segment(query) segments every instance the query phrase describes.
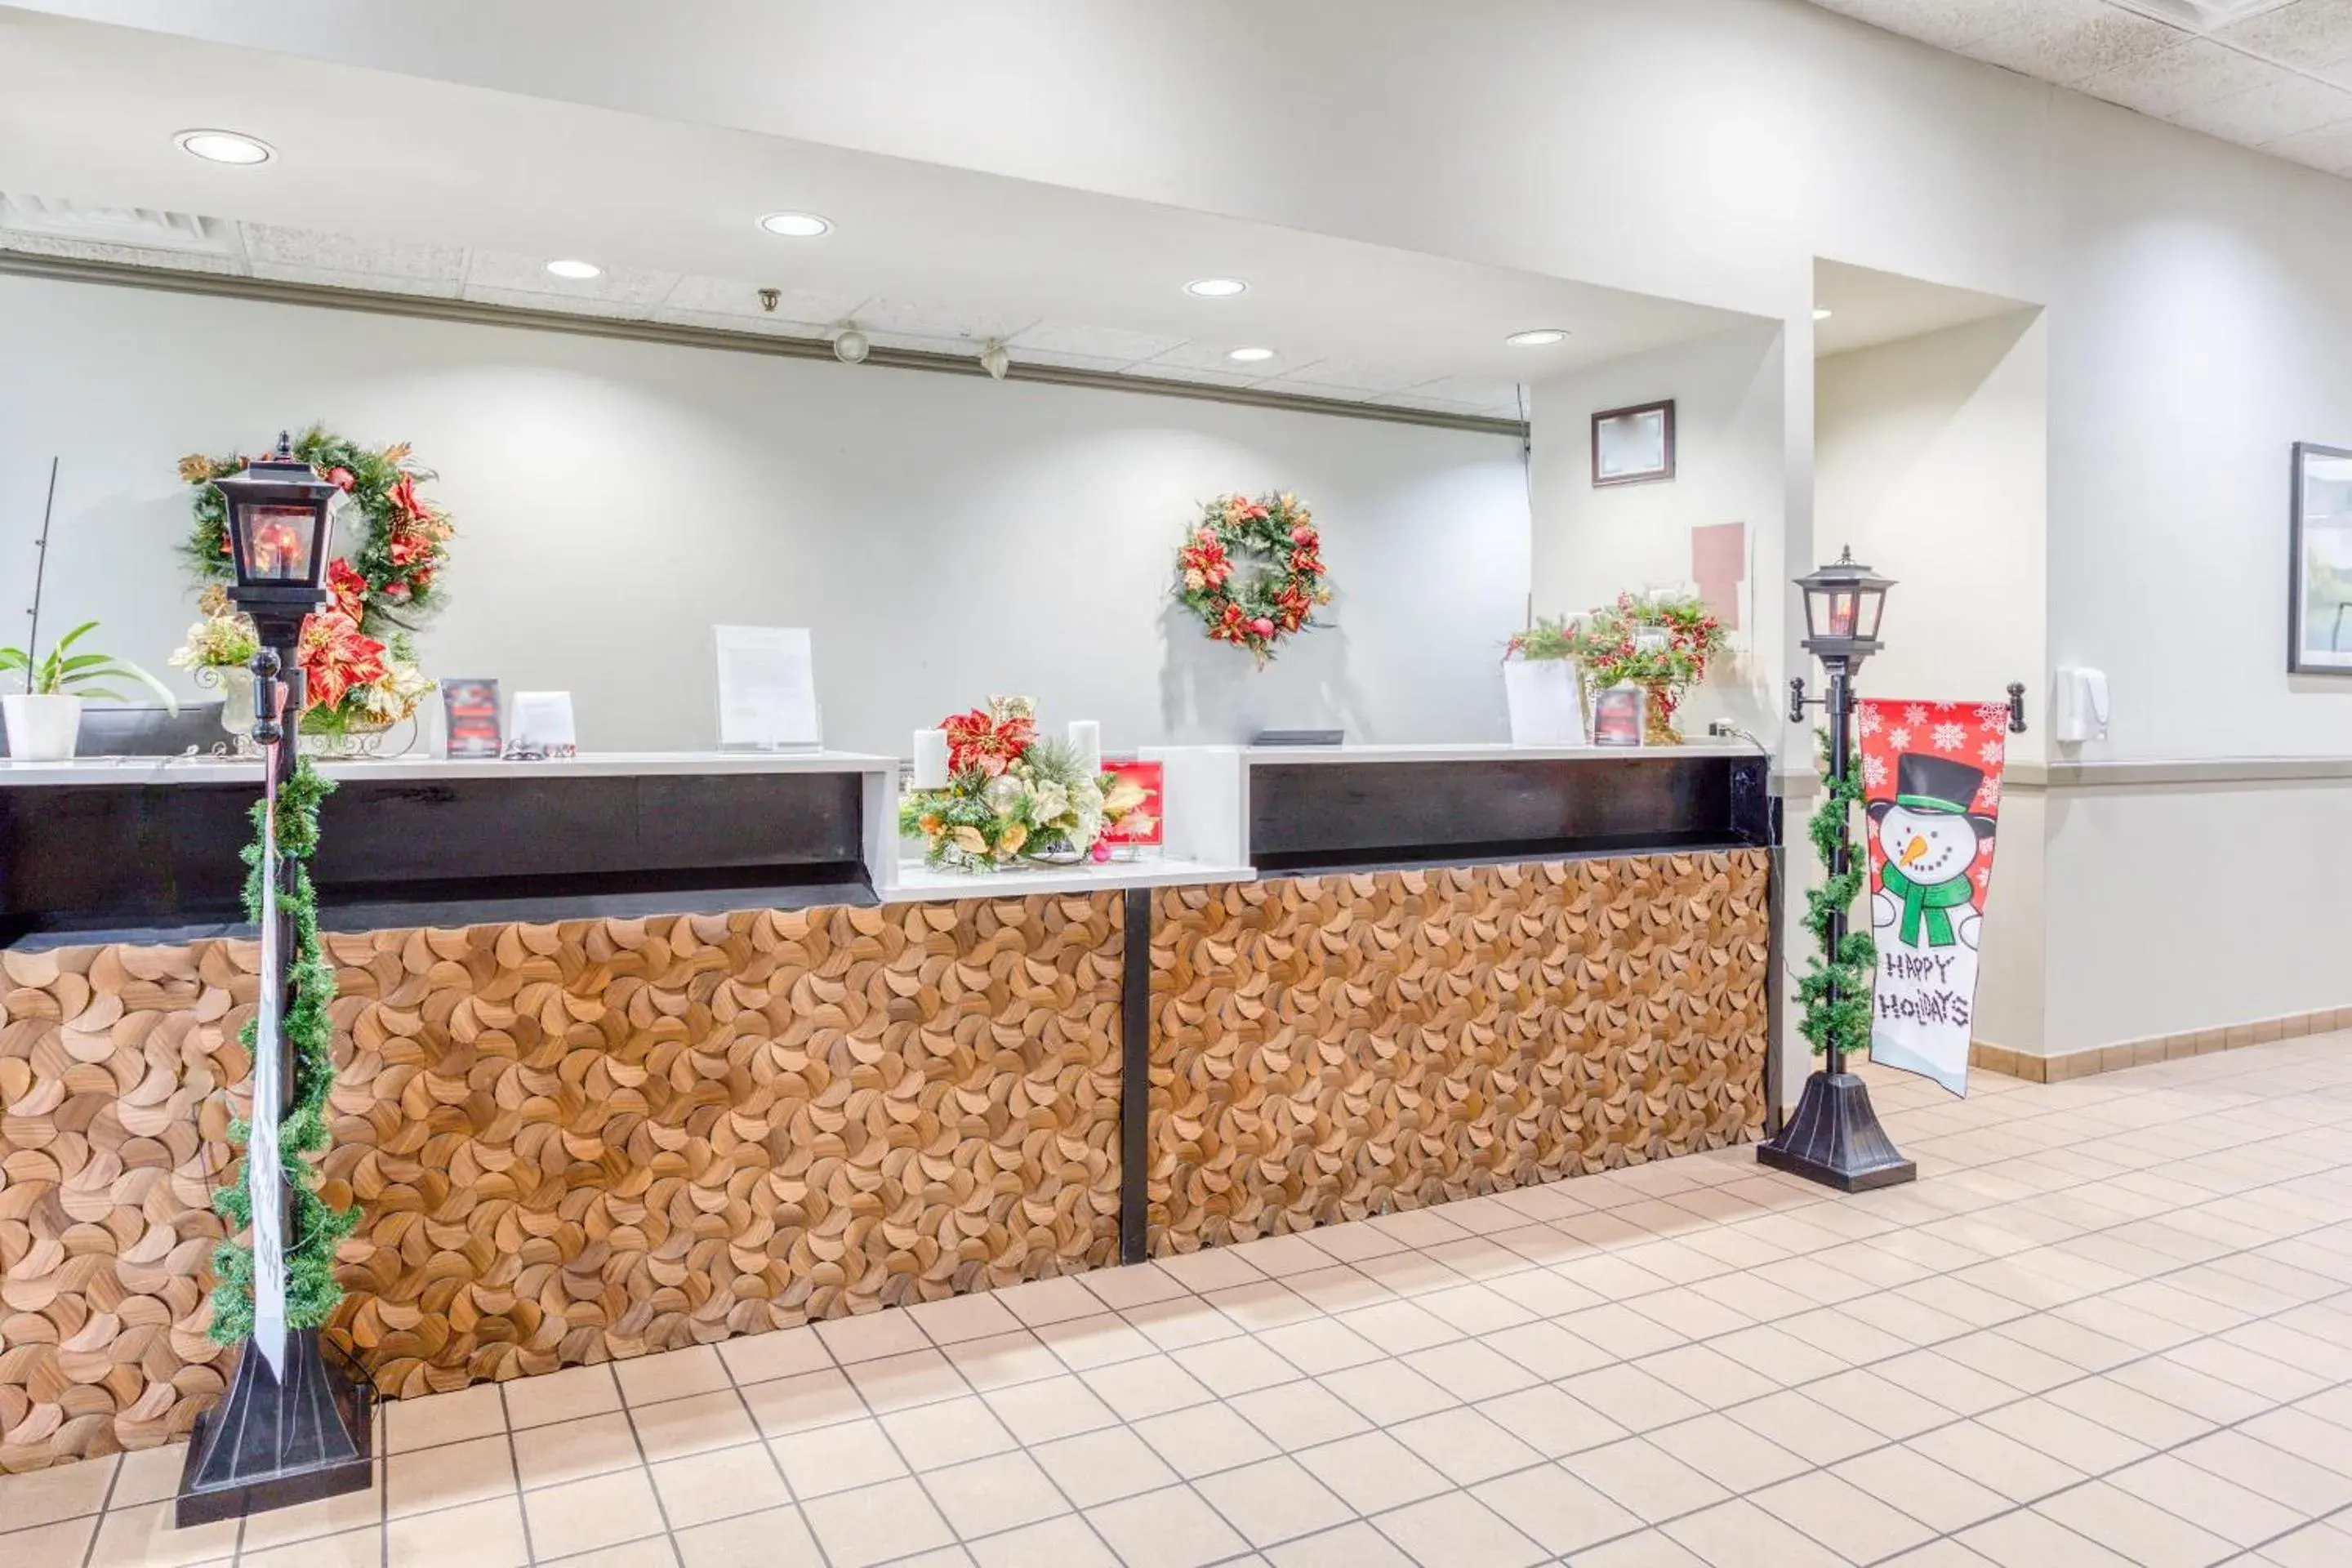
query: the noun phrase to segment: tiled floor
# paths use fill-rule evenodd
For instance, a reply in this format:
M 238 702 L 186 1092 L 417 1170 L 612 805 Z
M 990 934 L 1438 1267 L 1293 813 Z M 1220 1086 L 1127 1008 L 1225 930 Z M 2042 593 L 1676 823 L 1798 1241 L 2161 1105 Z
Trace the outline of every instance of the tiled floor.
M 2352 1037 L 2337 1034 L 2043 1087 L 1984 1077 L 1965 1104 L 1913 1080 L 1876 1076 L 1877 1102 L 1923 1175 L 1916 1185 L 1846 1199 L 1770 1174 L 1738 1150 L 1199 1255 L 396 1405 L 387 1414 L 388 1485 L 364 1496 L 187 1533 L 162 1528 L 177 1448 L 0 1481 L 0 1563 L 14 1568 L 222 1563 L 316 1568 L 925 1564 L 1495 1568 L 1568 1560 L 1580 1568 L 1780 1568 L 1886 1563 L 1929 1568 L 2352 1564 Z

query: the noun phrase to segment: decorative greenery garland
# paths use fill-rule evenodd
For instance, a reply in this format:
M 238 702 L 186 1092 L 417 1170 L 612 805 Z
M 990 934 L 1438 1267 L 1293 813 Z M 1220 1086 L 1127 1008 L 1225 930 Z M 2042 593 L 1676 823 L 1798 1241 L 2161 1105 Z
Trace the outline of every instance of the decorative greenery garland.
M 1829 928 L 1832 917 L 1849 911 L 1861 889 L 1866 862 L 1849 835 L 1851 811 L 1862 802 L 1864 787 L 1857 771 L 1850 768 L 1844 779 L 1832 779 L 1825 735 L 1817 735 L 1824 801 L 1809 821 L 1809 836 L 1825 873 L 1822 883 L 1807 893 L 1806 926 L 1818 946 L 1799 983 L 1799 994 L 1803 1009 L 1801 1031 L 1820 1055 L 1833 1046 L 1848 1057 L 1866 1049 L 1870 1042 L 1872 972 L 1878 953 L 1869 931 L 1849 930 L 1831 951 Z M 1841 849 L 1845 852 L 1846 871 L 1831 875 Z
M 298 1330 L 323 1326 L 342 1295 L 332 1273 L 337 1245 L 359 1223 L 358 1208 L 337 1212 L 317 1192 L 309 1157 L 330 1142 L 325 1109 L 334 1076 L 329 1009 L 336 990 L 318 930 L 315 893 L 305 864 L 318 844 L 320 802 L 336 787 L 305 759 L 278 792 L 278 851 L 289 871 L 280 902 L 292 917 L 294 942 L 289 970 L 292 994 L 282 1018 L 283 1043 L 294 1064 L 294 1089 L 280 1124 L 279 1146 L 286 1186 L 293 1195 L 295 1220 L 286 1248 L 288 1326 Z M 233 1232 L 215 1248 L 212 1338 L 232 1347 L 250 1334 L 254 1320 L 252 1254 L 233 1237 L 251 1223 L 250 1195 L 243 1181 L 214 1190 L 211 1202 Z M 253 808 L 256 839 L 241 852 L 249 868 L 243 894 L 248 920 L 261 919 L 265 807 L 258 802 Z M 250 1054 L 257 1051 L 257 1017 L 247 1021 L 240 1037 Z M 247 1142 L 250 1125 L 240 1118 L 229 1131 L 234 1142 Z
M 1332 601 L 1309 509 L 1288 492 L 1249 500 L 1238 495 L 1223 496 L 1204 506 L 1202 515 L 1180 549 L 1176 567 L 1176 598 L 1202 620 L 1210 637 L 1249 648 L 1261 667 L 1272 657 L 1278 639 L 1313 626 L 1313 610 Z M 1237 563 L 1254 563 L 1244 577 Z
M 329 609 L 306 624 L 299 658 L 307 679 L 306 727 L 331 734 L 355 726 L 381 727 L 409 716 L 434 684 L 416 669 L 411 637 L 440 607 L 445 595 L 439 580 L 454 530 L 446 512 L 418 496 L 415 486 L 436 476 L 411 462 L 406 442 L 375 451 L 313 425 L 294 444 L 295 455 L 347 494 L 347 507 L 365 521 L 354 549 L 328 565 Z M 209 584 L 224 584 L 233 578 L 225 497 L 213 480 L 242 471 L 250 459 L 240 454 L 217 458 L 195 453 L 180 460 L 180 478 L 196 488 L 194 527 L 181 550 L 200 578 Z M 249 633 L 219 594 L 208 591 L 202 621 L 174 662 L 184 667 L 241 663 L 249 654 Z

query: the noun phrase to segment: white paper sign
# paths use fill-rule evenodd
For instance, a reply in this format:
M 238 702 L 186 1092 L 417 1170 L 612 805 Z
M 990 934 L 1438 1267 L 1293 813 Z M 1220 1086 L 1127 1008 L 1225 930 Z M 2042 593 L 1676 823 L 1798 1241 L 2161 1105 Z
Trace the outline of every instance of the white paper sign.
M 814 689 L 811 637 L 808 629 L 716 626 L 720 745 L 817 747 L 823 742 Z
M 1511 658 L 1503 663 L 1511 742 L 1515 745 L 1582 745 L 1587 738 L 1574 664 L 1568 660 Z
M 565 692 L 517 692 L 512 695 L 507 734 L 508 753 L 548 758 L 572 757 L 578 753 L 571 693 Z

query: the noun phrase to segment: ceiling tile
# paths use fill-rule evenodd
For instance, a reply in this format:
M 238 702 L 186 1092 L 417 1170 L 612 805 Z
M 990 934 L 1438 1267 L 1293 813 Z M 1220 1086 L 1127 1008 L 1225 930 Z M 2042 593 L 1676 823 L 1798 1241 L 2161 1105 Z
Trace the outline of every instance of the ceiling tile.
M 2233 46 L 2292 66 L 2315 70 L 2352 60 L 2352 0 L 2296 0 L 2291 4 L 2219 29 L 2211 36 Z
M 2264 85 L 2181 111 L 2170 117 L 2179 124 L 2254 147 L 2352 118 L 2352 90 L 2278 70 L 2273 79 Z
M 1284 373 L 1288 375 L 1299 375 L 1304 370 L 1317 383 L 1369 394 L 1400 391 L 1430 379 L 1427 368 L 1406 369 L 1366 359 L 1326 358 L 1314 362 L 1310 372 L 1302 367 Z
M 858 304 L 856 320 L 859 327 L 873 334 L 888 333 L 932 339 L 980 341 L 992 338 L 1009 339 L 1035 323 L 1034 317 L 981 310 L 961 310 L 901 299 L 874 298 Z
M 2263 83 L 2276 76 L 2273 68 L 2244 53 L 2204 39 L 2191 38 L 2150 58 L 2100 73 L 2078 83 L 2081 91 L 2160 119 Z
M 778 289 L 779 301 L 772 313 L 764 309 L 759 299 L 760 284 L 688 274 L 679 278 L 662 302 L 666 310 L 741 317 L 752 320 L 783 318 L 801 322 L 834 322 L 852 316 L 865 296 L 835 290 Z
M 651 319 L 652 306 L 585 295 L 570 296 L 541 290 L 495 287 L 468 281 L 463 288 L 461 297 L 467 301 L 525 310 L 603 318 L 644 321 Z
M 1007 346 L 1014 365 L 1041 366 L 1108 374 L 1115 374 L 1125 370 L 1135 362 L 1119 356 L 1102 356 L 1034 348 L 1023 342 Z
M 1190 370 L 1199 370 L 1237 374 L 1245 382 L 1299 374 L 1312 362 L 1311 356 L 1286 354 L 1278 349 L 1273 359 L 1244 363 L 1229 360 L 1228 350 L 1249 343 L 1248 338 L 1196 341 L 1183 344 L 1135 367 L 1141 374 L 1155 374 Z
M 1277 376 L 1255 383 L 1255 390 L 1343 402 L 1360 403 L 1371 401 L 1378 394 L 1365 388 L 1328 383 L 1311 376 L 1307 377 Z
M 1266 378 L 1207 368 L 1172 364 L 1160 360 L 1130 366 L 1121 374 L 1139 378 L 1177 381 L 1231 388 L 1249 386 Z
M 226 275 L 243 275 L 247 269 L 241 258 L 236 256 L 131 247 L 0 228 L 0 249 L 128 266 Z
M 58 198 L 0 192 L 0 229 L 142 251 L 150 250 L 236 258 L 243 253 L 236 225 L 218 219 L 154 208 L 104 207 Z
M 723 312 L 679 309 L 667 302 L 654 310 L 651 319 L 664 323 L 753 336 L 828 341 L 833 330 L 828 323 L 793 320 L 782 316 L 754 315 L 745 316 Z
M 282 276 L 259 270 L 263 267 L 301 269 L 308 273 L 362 273 L 378 279 L 396 279 L 456 285 L 465 277 L 467 252 L 463 247 L 404 240 L 364 239 L 307 228 L 257 223 L 240 224 L 246 251 L 259 276 Z
M 550 301 L 560 300 L 621 307 L 621 313 L 643 315 L 666 300 L 679 280 L 678 273 L 618 267 L 608 268 L 593 279 L 564 279 L 546 271 L 546 258 L 497 251 L 475 250 L 465 273 L 465 298 L 482 298 L 481 290 L 546 296 L 530 303 L 541 309 L 560 308 Z M 590 313 L 611 314 L 615 311 L 601 310 Z
M 2275 155 L 2333 174 L 2352 177 L 2352 121 L 2347 121 L 2280 139 L 2263 149 Z
M 456 300 L 460 294 L 460 284 L 455 279 L 445 279 L 257 261 L 248 268 L 253 277 L 270 280 L 348 289 Z
M 2178 45 L 2186 37 L 2179 29 L 2097 0 L 2041 0 L 2024 22 L 1976 41 L 1966 47 L 1966 54 L 2049 81 L 2068 85 L 2147 60 Z
M 1024 329 L 1009 340 L 1008 346 L 1017 351 L 1076 355 L 1092 359 L 1108 359 L 1127 365 L 1179 349 L 1187 341 L 1181 337 L 1041 321 Z M 1016 353 L 1016 357 L 1032 357 L 1025 353 Z
M 1819 0 L 1829 8 L 1887 30 L 1948 49 L 1961 49 L 1981 38 L 2025 21 L 2033 10 L 2034 0 Z
M 1409 389 L 1412 395 L 1486 407 L 1509 408 L 1516 412 L 1520 393 L 1517 383 L 1494 378 L 1450 377 L 1423 383 Z
M 862 316 L 856 321 L 859 330 L 864 331 L 874 347 L 925 353 L 948 357 L 970 359 L 976 355 L 983 340 L 976 337 L 949 336 L 883 331 L 877 328 Z
M 1417 390 L 1386 395 L 1370 401 L 1375 405 L 1421 409 L 1427 411 L 1467 416 L 1494 416 L 1486 405 L 1426 395 Z

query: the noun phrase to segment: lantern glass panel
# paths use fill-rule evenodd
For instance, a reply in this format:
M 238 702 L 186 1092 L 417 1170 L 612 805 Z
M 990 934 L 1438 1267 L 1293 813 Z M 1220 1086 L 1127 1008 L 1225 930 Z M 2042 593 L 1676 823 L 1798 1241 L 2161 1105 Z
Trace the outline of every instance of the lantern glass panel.
M 1877 641 L 1880 623 L 1883 616 L 1885 595 L 1884 589 L 1869 589 L 1863 592 L 1860 636 L 1868 640 Z
M 1859 607 L 1859 595 L 1851 590 L 1833 590 L 1828 595 L 1828 634 L 1837 638 L 1852 638 L 1856 636 Z
M 307 584 L 311 581 L 320 515 L 309 505 L 257 503 L 240 507 L 244 526 L 241 531 L 247 557 L 244 563 L 247 581 L 258 584 Z

